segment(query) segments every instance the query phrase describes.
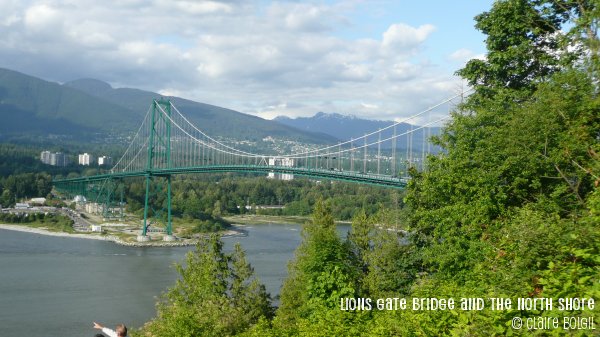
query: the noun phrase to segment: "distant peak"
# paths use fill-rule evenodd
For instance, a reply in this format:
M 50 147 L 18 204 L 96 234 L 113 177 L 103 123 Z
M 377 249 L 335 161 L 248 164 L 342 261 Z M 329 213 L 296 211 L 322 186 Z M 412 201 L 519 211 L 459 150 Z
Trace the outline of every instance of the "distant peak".
M 96 94 L 107 91 L 112 89 L 112 86 L 110 84 L 100 80 L 88 78 L 82 78 L 84 79 L 79 79 L 72 81 L 64 83 L 65 86 L 80 90 L 92 94 Z
M 332 113 L 318 112 L 311 118 L 317 119 L 321 118 L 338 119 L 356 119 L 357 117 L 353 115 L 344 115 L 337 113 Z
M 272 120 L 284 122 L 282 121 L 302 120 L 302 121 L 306 120 L 306 121 L 322 119 L 331 120 L 362 120 L 354 115 L 345 115 L 337 113 L 316 112 L 316 114 L 310 117 L 296 117 L 292 118 L 287 116 L 279 115 Z

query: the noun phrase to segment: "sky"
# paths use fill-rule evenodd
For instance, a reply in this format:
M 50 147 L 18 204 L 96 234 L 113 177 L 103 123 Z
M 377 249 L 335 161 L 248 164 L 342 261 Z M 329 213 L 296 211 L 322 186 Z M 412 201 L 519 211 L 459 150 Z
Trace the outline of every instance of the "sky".
M 269 119 L 282 115 L 290 117 L 311 116 L 318 112 L 337 113 L 371 119 L 396 120 L 412 115 L 460 91 L 465 82 L 453 74 L 470 59 L 485 57 L 484 36 L 474 28 L 474 16 L 491 8 L 492 0 L 409 0 L 270 1 L 264 0 L 105 0 L 0 0 L 0 66 L 59 83 L 82 78 L 95 78 L 109 83 L 114 87 L 133 87 L 220 106 Z

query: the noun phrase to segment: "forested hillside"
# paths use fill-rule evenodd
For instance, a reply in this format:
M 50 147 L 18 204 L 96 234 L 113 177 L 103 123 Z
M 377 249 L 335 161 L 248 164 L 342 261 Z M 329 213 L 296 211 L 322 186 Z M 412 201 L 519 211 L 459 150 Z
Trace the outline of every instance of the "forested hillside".
M 98 80 L 84 79 L 61 84 L 47 81 L 12 70 L 0 68 L 0 117 L 3 121 L 0 125 L 0 142 L 20 142 L 36 144 L 75 144 L 88 143 L 116 144 L 120 145 L 127 144 L 127 137 L 135 133 L 154 99 L 161 97 L 159 93 L 130 88 L 113 88 L 107 83 Z M 268 120 L 221 107 L 192 101 L 177 97 L 168 97 L 191 122 L 212 136 L 230 140 L 260 142 L 264 138 L 269 136 L 279 139 L 293 140 L 311 144 L 330 143 L 337 142 L 336 138 L 327 135 L 303 131 Z M 261 143 L 255 146 L 261 149 Z

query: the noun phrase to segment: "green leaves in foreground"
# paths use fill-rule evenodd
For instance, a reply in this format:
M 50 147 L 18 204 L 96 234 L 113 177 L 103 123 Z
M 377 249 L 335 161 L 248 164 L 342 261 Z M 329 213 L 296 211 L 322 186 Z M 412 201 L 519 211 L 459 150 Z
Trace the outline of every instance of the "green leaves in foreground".
M 157 306 L 157 317 L 146 325 L 138 335 L 143 336 L 176 336 L 180 337 L 205 336 L 232 336 L 245 330 L 263 318 L 271 318 L 273 314 L 269 296 L 264 287 L 253 275 L 253 269 L 246 260 L 245 254 L 238 243 L 231 254 L 223 253 L 223 243 L 218 235 L 203 238 L 196 246 L 196 250 L 187 254 L 185 265 L 176 265 L 181 277 L 173 288 L 169 289 Z

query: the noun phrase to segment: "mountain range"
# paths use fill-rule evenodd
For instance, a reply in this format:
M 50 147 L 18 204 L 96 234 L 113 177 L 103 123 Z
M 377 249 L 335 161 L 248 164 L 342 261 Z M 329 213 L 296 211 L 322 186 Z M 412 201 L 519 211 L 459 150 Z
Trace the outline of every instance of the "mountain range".
M 80 79 L 62 84 L 51 82 L 8 69 L 0 68 L 0 140 L 4 141 L 27 136 L 79 140 L 88 140 L 92 137 L 126 136 L 136 131 L 153 99 L 161 97 L 158 93 L 129 88 L 113 88 L 107 83 L 94 79 Z M 233 110 L 176 97 L 166 97 L 194 124 L 210 135 L 232 139 L 258 141 L 268 136 L 318 144 L 336 142 L 335 138 L 329 135 L 303 131 L 280 123 L 241 113 Z
M 341 140 L 347 140 L 358 138 L 377 130 L 382 129 L 394 124 L 396 122 L 390 121 L 374 120 L 364 119 L 353 116 L 349 116 L 336 113 L 329 113 L 319 112 L 311 117 L 305 117 L 291 118 L 284 116 L 278 116 L 274 120 L 282 124 L 296 128 L 308 132 L 325 133 Z M 440 133 L 440 127 L 432 127 L 414 131 L 412 139 L 412 144 L 414 149 L 420 149 L 423 145 L 424 140 L 431 135 L 436 135 Z M 418 127 L 407 123 L 399 123 L 396 127 L 396 135 L 400 135 Z M 385 139 L 393 136 L 394 132 L 393 127 L 382 131 L 381 138 Z M 406 136 L 399 136 L 397 144 L 398 148 L 406 148 Z M 371 143 L 377 140 L 378 135 L 370 136 L 367 142 Z M 391 148 L 391 142 L 387 142 L 382 145 L 387 148 Z
M 48 81 L 11 70 L 0 68 L 0 141 L 9 141 L 17 139 L 36 139 L 42 143 L 69 140 L 84 142 L 102 139 L 107 143 L 121 140 L 135 132 L 143 119 L 153 99 L 161 97 L 158 93 L 131 88 L 114 88 L 108 83 L 95 79 L 79 79 L 62 84 Z M 259 141 L 267 137 L 291 140 L 315 144 L 330 144 L 359 137 L 371 132 L 392 125 L 392 121 L 369 120 L 335 113 L 318 113 L 311 117 L 292 118 L 280 116 L 271 121 L 225 108 L 176 97 L 166 97 L 195 125 L 210 135 L 237 140 Z M 416 131 L 413 137 L 413 147 L 419 149 L 426 135 L 439 133 L 439 128 L 433 128 L 424 135 L 424 130 Z M 415 127 L 402 122 L 396 128 L 396 133 L 401 134 Z M 389 137 L 394 133 L 392 127 L 381 134 L 383 138 Z M 404 143 L 400 137 L 398 144 L 401 149 Z

